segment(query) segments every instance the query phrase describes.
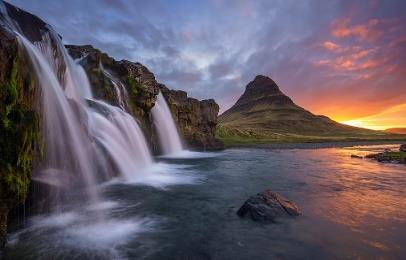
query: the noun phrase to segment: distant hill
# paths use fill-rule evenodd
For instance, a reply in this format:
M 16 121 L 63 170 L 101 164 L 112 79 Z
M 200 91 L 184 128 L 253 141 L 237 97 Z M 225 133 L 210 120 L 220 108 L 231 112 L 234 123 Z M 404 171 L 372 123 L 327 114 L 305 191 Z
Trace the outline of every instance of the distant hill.
M 372 130 L 354 127 L 338 123 L 325 116 L 316 115 L 295 104 L 292 99 L 285 95 L 271 78 L 259 74 L 255 79 L 248 84 L 244 93 L 233 106 L 222 114 L 219 118 L 218 136 L 227 142 L 227 139 L 234 139 L 230 142 L 237 141 L 248 142 L 257 140 L 262 141 L 266 140 L 273 141 L 316 141 L 339 140 L 352 140 L 376 138 L 387 138 L 389 134 Z
M 406 135 L 406 128 L 391 128 L 384 130 L 384 131 L 388 133 L 401 134 Z

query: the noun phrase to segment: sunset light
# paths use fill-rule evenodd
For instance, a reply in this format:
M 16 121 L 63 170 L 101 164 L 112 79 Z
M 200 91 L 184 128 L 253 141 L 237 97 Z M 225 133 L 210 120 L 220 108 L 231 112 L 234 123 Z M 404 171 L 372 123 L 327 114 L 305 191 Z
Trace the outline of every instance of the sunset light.
M 376 130 L 384 130 L 392 128 L 406 128 L 406 103 L 404 104 L 398 105 L 385 110 L 383 112 L 373 115 L 365 117 L 350 120 L 340 121 L 341 123 L 353 126 L 358 127 L 366 128 Z
M 123 0 L 0 0 L 0 259 L 142 259 L 146 260 L 221 259 L 255 260 L 286 259 L 406 259 L 406 0 L 243 0 L 145 1 Z

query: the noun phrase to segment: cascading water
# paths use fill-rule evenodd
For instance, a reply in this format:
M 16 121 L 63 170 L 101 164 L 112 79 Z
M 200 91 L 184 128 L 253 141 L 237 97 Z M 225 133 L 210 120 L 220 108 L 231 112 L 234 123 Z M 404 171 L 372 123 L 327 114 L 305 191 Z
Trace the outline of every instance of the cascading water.
M 134 179 L 134 175 L 135 171 L 140 170 L 152 164 L 152 159 L 146 142 L 141 130 L 134 119 L 130 115 L 119 108 L 110 105 L 101 101 L 94 101 L 93 106 L 96 107 L 94 111 L 89 111 L 91 133 L 96 139 L 105 149 L 123 176 L 127 179 Z
M 128 96 L 127 93 L 126 89 L 122 83 L 117 79 L 107 70 L 103 67 L 102 63 L 99 64 L 100 69 L 102 72 L 111 82 L 112 83 L 115 90 L 118 101 L 119 106 L 124 110 L 128 105 L 126 104 L 127 96 Z
M 120 176 L 131 179 L 142 172 L 142 168 L 152 165 L 153 161 L 143 134 L 136 122 L 130 115 L 121 109 L 93 99 L 89 82 L 85 70 L 70 57 L 57 34 L 48 26 L 48 32 L 43 32 L 42 41 L 33 43 L 26 38 L 16 22 L 8 16 L 6 8 L 0 3 L 2 20 L 3 25 L 11 31 L 15 33 L 19 43 L 29 57 L 40 87 L 41 87 L 43 132 L 46 150 L 44 160 L 33 176 L 35 180 L 47 183 L 58 189 L 57 193 L 72 192 L 83 189 L 89 202 L 96 205 L 99 200 L 95 187 L 97 183 L 115 176 Z M 109 173 L 101 174 L 107 161 L 113 164 L 112 168 L 117 169 L 117 173 Z M 118 89 L 117 83 L 109 73 L 109 77 Z M 83 203 L 83 195 L 79 200 Z M 117 93 L 120 99 L 122 93 Z M 119 104 L 124 106 L 124 100 Z
M 161 148 L 165 156 L 166 155 L 171 155 L 178 154 L 183 151 L 182 143 L 173 118 L 168 106 L 162 93 L 159 93 L 155 106 L 152 109 L 153 120 L 157 130 L 159 137 Z
M 79 95 L 72 86 L 73 80 L 67 81 L 67 85 L 61 85 L 58 79 L 57 74 L 60 69 L 50 62 L 55 60 L 52 54 L 51 46 L 49 37 L 44 37 L 44 41 L 35 46 L 22 35 L 18 33 L 18 39 L 21 45 L 23 46 L 30 58 L 42 91 L 42 111 L 44 124 L 43 131 L 45 139 L 46 149 L 46 162 L 43 164 L 42 169 L 35 178 L 46 181 L 48 179 L 56 180 L 61 188 L 66 189 L 78 184 L 88 187 L 94 187 L 97 179 L 96 172 L 96 165 L 93 164 L 94 160 L 94 146 L 86 131 L 86 113 L 83 109 L 84 107 L 84 100 L 79 99 Z M 93 188 L 88 188 L 88 194 L 92 202 L 97 201 L 97 194 Z M 65 78 L 71 78 L 70 67 L 73 64 L 66 63 Z M 75 99 L 68 99 L 64 90 L 71 95 Z

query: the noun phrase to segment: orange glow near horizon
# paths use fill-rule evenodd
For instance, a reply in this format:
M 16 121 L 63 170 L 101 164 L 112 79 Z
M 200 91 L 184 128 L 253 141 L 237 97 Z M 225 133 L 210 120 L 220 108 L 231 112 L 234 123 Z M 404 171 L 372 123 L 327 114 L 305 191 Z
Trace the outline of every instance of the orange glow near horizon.
M 376 130 L 383 130 L 391 128 L 406 128 L 406 103 L 404 103 L 387 109 L 380 113 L 373 115 L 365 117 L 348 120 L 342 121 L 339 122 L 341 123 L 353 126 L 371 129 Z

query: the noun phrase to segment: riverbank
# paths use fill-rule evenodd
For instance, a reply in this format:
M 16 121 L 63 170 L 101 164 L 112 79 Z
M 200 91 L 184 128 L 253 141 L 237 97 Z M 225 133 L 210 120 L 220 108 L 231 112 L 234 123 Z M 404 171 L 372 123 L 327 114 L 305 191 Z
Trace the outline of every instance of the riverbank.
M 279 142 L 259 143 L 261 142 L 255 143 L 242 143 L 234 144 L 230 146 L 227 146 L 227 148 L 248 148 L 271 149 L 309 149 L 332 148 L 338 148 L 359 146 L 376 145 L 384 145 L 399 144 L 406 141 L 406 139 L 401 139 L 399 140 L 345 140 L 341 141 L 337 140 L 330 141 L 324 140 L 323 141 L 317 140 L 306 142 Z

